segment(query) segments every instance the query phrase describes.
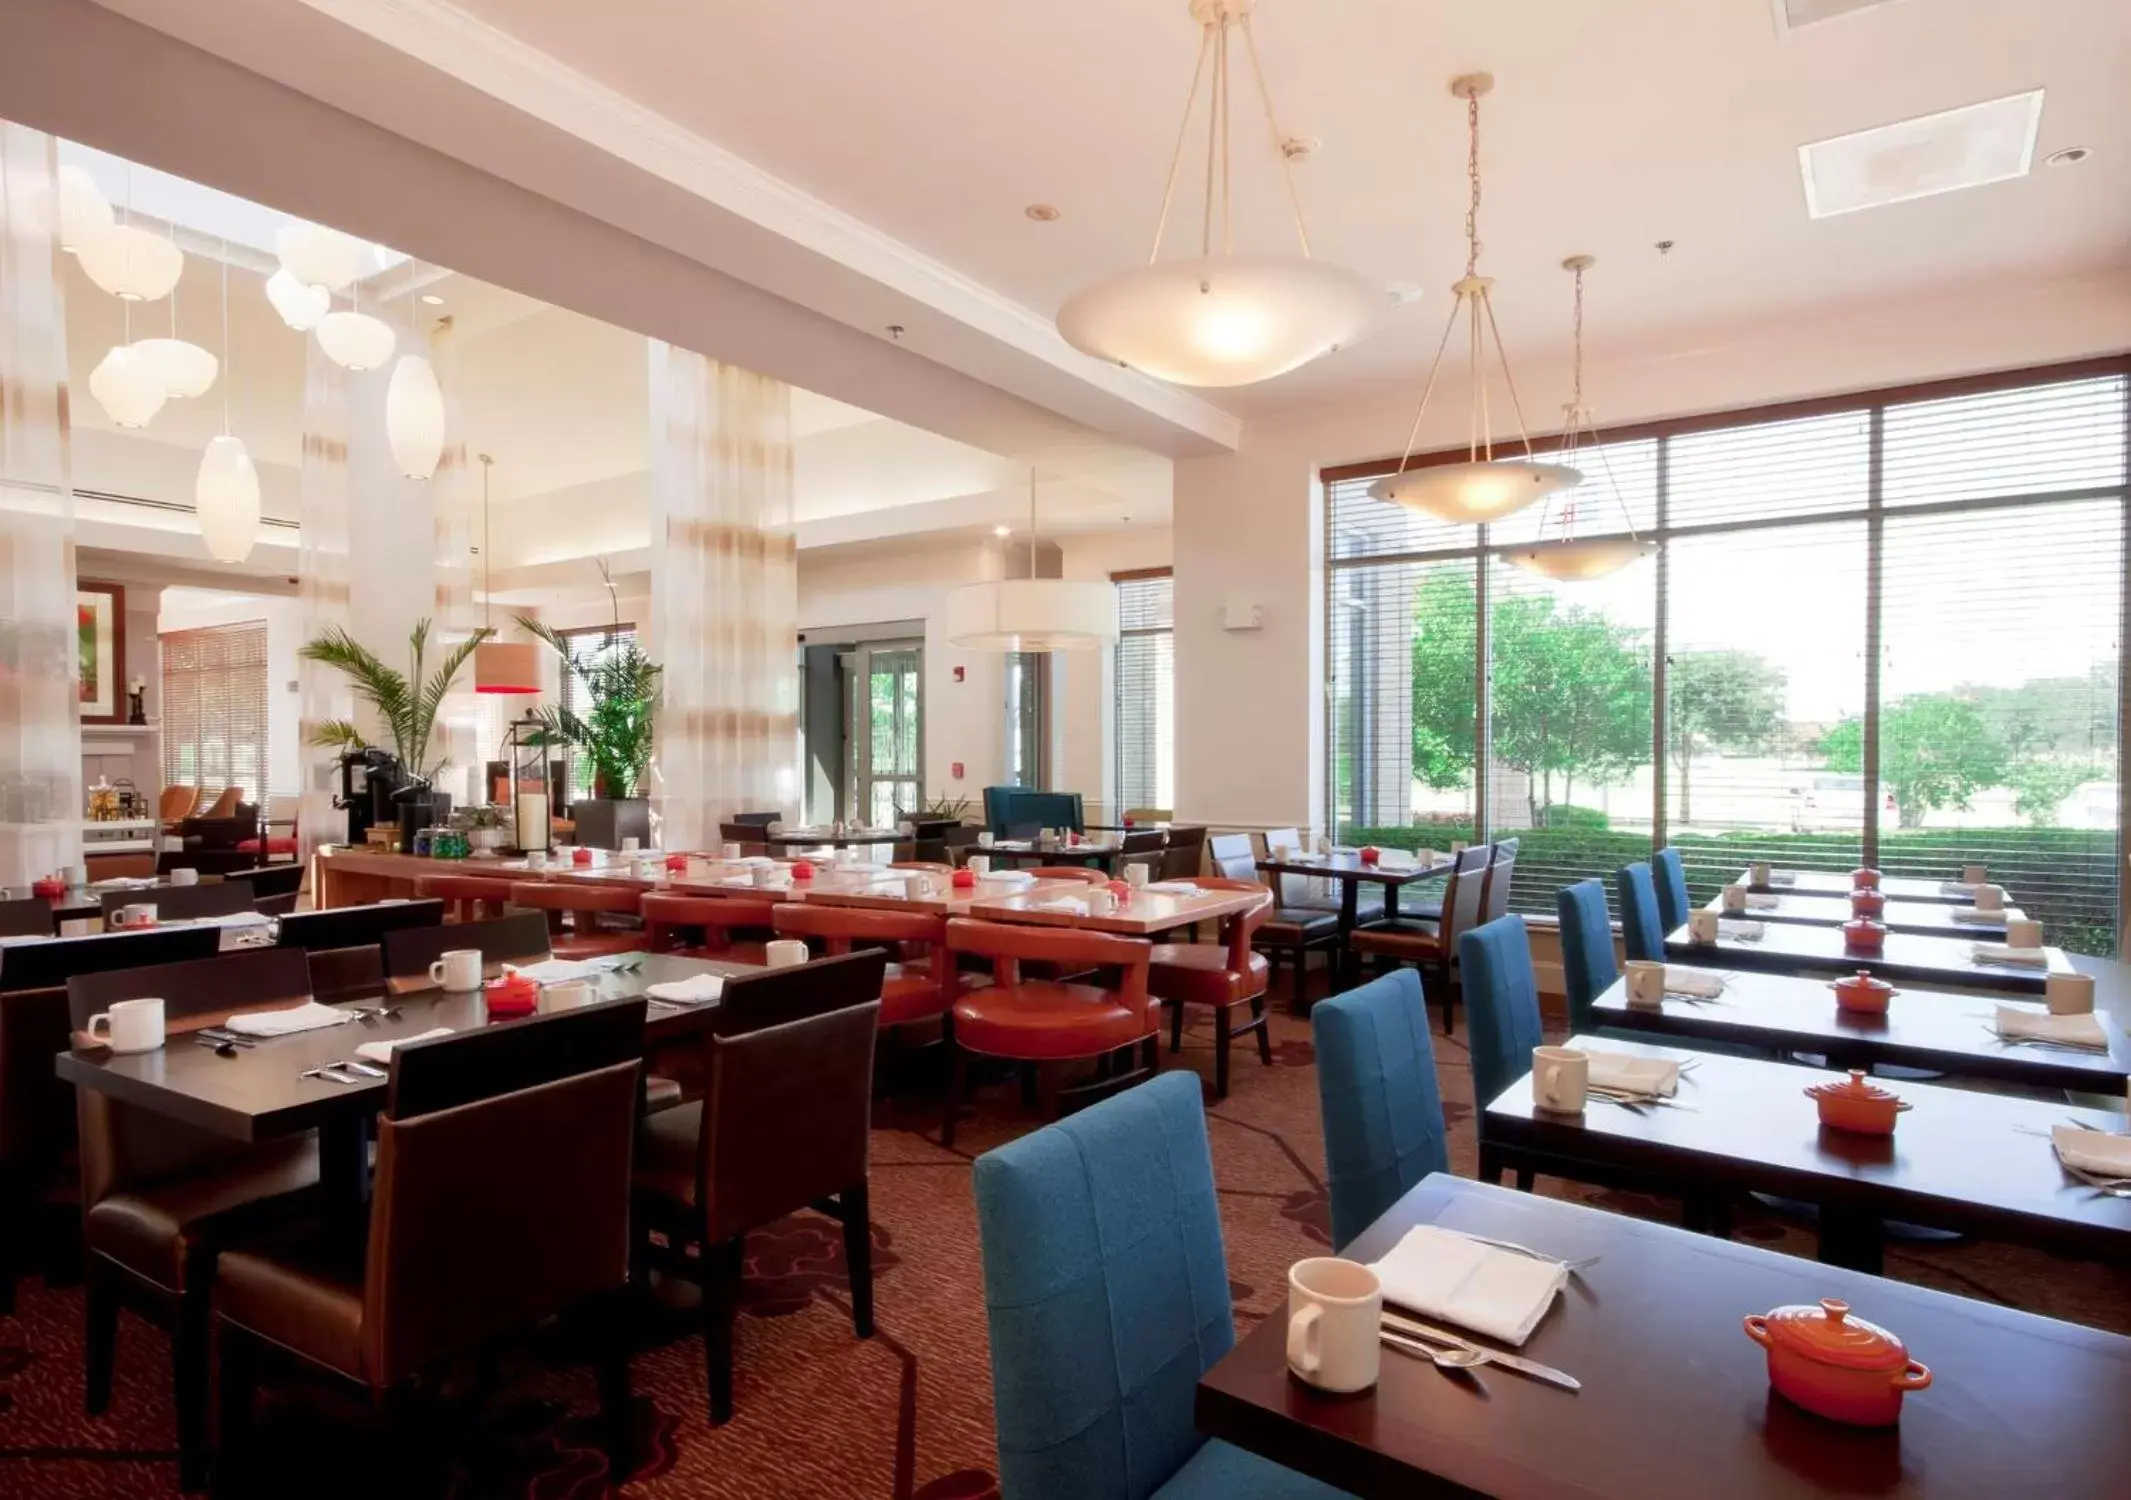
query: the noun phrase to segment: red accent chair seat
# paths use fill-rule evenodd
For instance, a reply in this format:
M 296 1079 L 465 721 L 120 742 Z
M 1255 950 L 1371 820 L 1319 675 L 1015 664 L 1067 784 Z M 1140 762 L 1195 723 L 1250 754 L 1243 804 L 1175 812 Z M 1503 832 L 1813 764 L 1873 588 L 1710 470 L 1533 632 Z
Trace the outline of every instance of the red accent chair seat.
M 810 903 L 782 903 L 773 908 L 775 930 L 780 937 L 818 940 L 829 956 L 850 953 L 854 947 L 876 947 L 907 954 L 922 950 L 928 955 L 923 963 L 910 958 L 889 964 L 884 981 L 879 1023 L 883 1028 L 939 1020 L 948 1008 L 951 997 L 938 975 L 954 976 L 953 965 L 938 963 L 945 941 L 946 918 L 934 914 L 836 906 Z
M 500 918 L 511 896 L 513 881 L 501 878 L 460 875 L 429 875 L 415 880 L 415 897 L 439 899 L 445 903 L 445 920 L 454 923 Z
M 696 896 L 659 893 L 642 896 L 641 911 L 645 924 L 646 946 L 653 951 L 746 964 L 766 964 L 764 945 L 760 940 L 735 941 L 735 931 L 773 931 L 775 902 L 771 898 L 749 892 L 730 896 Z M 700 929 L 703 939 L 701 946 L 683 946 L 681 933 L 688 929 Z
M 561 881 L 549 883 L 521 882 L 511 884 L 507 897 L 512 905 L 544 911 L 548 916 L 551 952 L 558 958 L 583 959 L 645 949 L 645 934 L 637 930 L 605 930 L 601 925 L 602 914 L 637 915 L 645 896 L 637 890 L 582 881 Z M 561 923 L 567 914 L 571 925 L 566 931 Z
M 1270 982 L 1270 963 L 1252 947 L 1257 931 L 1272 911 L 1274 892 L 1255 881 L 1198 876 L 1192 882 L 1203 889 L 1256 894 L 1252 903 L 1227 922 L 1222 945 L 1166 943 L 1156 945 L 1151 952 L 1148 980 L 1150 994 L 1169 1011 L 1172 1053 L 1181 1049 L 1184 1006 L 1202 1005 L 1216 1010 L 1216 1095 L 1225 1099 L 1229 1091 L 1231 1050 L 1234 1038 L 1255 1031 L 1262 1064 L 1270 1067 L 1272 1060 L 1264 1002 Z M 1250 1019 L 1235 1024 L 1234 1012 L 1247 1005 Z

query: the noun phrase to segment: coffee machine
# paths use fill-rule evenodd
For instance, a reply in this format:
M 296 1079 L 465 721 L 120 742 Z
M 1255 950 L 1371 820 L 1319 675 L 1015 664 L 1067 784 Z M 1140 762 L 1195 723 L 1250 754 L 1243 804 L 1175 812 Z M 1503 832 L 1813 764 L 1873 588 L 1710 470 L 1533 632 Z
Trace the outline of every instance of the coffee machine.
M 342 786 L 332 805 L 347 812 L 348 842 L 356 846 L 367 842 L 370 827 L 381 822 L 390 825 L 397 821 L 397 810 L 389 799 L 401 780 L 401 767 L 396 757 L 381 749 L 369 747 L 344 752 L 339 758 Z

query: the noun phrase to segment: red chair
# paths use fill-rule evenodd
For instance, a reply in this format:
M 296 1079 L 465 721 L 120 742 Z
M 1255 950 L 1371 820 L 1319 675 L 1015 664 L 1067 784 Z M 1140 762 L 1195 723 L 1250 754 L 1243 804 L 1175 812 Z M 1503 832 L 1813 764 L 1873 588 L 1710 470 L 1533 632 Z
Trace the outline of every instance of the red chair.
M 520 882 L 510 885 L 507 899 L 515 906 L 543 911 L 548 915 L 551 951 L 557 958 L 582 959 L 644 949 L 645 933 L 632 930 L 608 930 L 601 928 L 601 914 L 637 915 L 645 897 L 634 889 L 576 881 L 546 883 Z M 572 924 L 566 936 L 562 921 L 567 914 Z
M 1272 1061 L 1265 1008 L 1270 972 L 1268 960 L 1253 949 L 1254 935 L 1270 914 L 1275 893 L 1258 882 L 1199 876 L 1192 883 L 1205 890 L 1255 893 L 1252 903 L 1227 921 L 1223 944 L 1162 943 L 1152 948 L 1147 984 L 1154 999 L 1169 1008 L 1172 1054 L 1180 1049 L 1185 1005 L 1204 1005 L 1216 1010 L 1216 1095 L 1224 1099 L 1229 1093 L 1232 1043 L 1235 1037 L 1255 1031 L 1262 1064 L 1270 1066 Z M 1248 1004 L 1251 1018 L 1238 1025 L 1232 1022 L 1235 1009 Z
M 655 951 L 762 966 L 767 960 L 762 941 L 733 941 L 734 931 L 773 931 L 775 900 L 750 893 L 730 896 L 645 895 L 640 899 L 647 947 Z M 704 941 L 697 947 L 681 946 L 682 929 L 701 929 Z
M 1078 865 L 1074 866 L 1028 868 L 1025 873 L 1037 880 L 1061 880 L 1078 881 L 1092 885 L 1103 885 L 1108 883 L 1110 876 L 1098 869 Z
M 468 922 L 500 918 L 511 895 L 513 882 L 500 878 L 459 875 L 427 875 L 415 880 L 415 897 L 439 899 L 445 903 L 445 920 L 450 923 Z
M 948 956 L 966 953 L 993 960 L 994 984 L 963 991 L 952 1005 L 953 1074 L 942 1132 L 942 1145 L 952 1145 L 956 1117 L 966 1094 L 968 1057 L 972 1055 L 1016 1061 L 1036 1069 L 1039 1090 L 1062 1101 L 1116 1091 L 1141 1077 L 1129 1067 L 1129 1049 L 1141 1047 L 1145 1074 L 1159 1070 L 1157 1017 L 1146 988 L 1151 946 L 1142 940 L 1069 929 L 954 919 L 945 924 Z M 1019 967 L 1024 960 L 1044 961 L 1067 971 L 1114 968 L 1121 974 L 1119 989 L 1065 980 L 1024 978 Z M 1056 1088 L 1057 1064 L 1097 1061 L 1097 1077 L 1090 1083 L 1067 1091 Z M 1115 1054 L 1128 1054 L 1125 1068 L 1112 1067 Z
M 955 971 L 951 962 L 943 962 L 946 919 L 938 915 L 802 903 L 782 903 L 773 908 L 774 927 L 779 937 L 820 940 L 828 956 L 850 953 L 854 946 L 877 947 L 908 954 L 914 947 L 931 950 L 921 963 L 907 958 L 888 964 L 883 987 L 879 1024 L 884 1028 L 940 1019 L 950 1005 Z M 943 989 L 942 974 L 949 981 Z

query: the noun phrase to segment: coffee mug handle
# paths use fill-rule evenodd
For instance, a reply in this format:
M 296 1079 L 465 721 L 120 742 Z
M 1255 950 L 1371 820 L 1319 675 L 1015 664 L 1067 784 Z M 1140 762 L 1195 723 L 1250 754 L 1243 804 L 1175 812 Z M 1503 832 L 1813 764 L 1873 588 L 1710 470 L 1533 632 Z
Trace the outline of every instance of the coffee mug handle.
M 1558 1097 L 1556 1082 L 1561 1070 L 1559 1063 L 1549 1063 L 1542 1071 L 1540 1093 L 1542 1100 L 1550 1100 Z
M 1321 1322 L 1323 1311 L 1321 1305 L 1311 1303 L 1296 1311 L 1289 1319 L 1287 1361 L 1299 1373 L 1307 1376 L 1317 1374 L 1321 1367 Z
M 111 1016 L 109 1012 L 92 1014 L 85 1025 L 84 1033 L 92 1039 L 110 1041 Z M 103 1023 L 103 1030 L 99 1033 L 98 1022 Z
M 442 984 L 444 978 L 445 964 L 441 959 L 431 963 L 428 971 L 430 982 L 437 984 Z

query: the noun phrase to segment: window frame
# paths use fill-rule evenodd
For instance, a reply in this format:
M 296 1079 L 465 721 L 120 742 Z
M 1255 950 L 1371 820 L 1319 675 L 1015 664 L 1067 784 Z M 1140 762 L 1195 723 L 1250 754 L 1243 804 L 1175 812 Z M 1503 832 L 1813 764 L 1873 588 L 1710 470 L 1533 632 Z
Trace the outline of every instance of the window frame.
M 1123 655 L 1126 641 L 1164 636 L 1171 639 L 1171 717 L 1174 713 L 1174 643 L 1175 639 L 1174 574 L 1173 566 L 1157 566 L 1113 571 L 1109 576 L 1113 587 L 1118 589 L 1119 640 L 1111 652 L 1112 677 L 1110 695 L 1113 721 L 1111 739 L 1111 788 L 1117 803 L 1112 816 L 1119 821 L 1131 807 L 1154 804 L 1134 803 L 1125 793 L 1126 731 L 1121 699 L 1124 684 Z M 1124 624 L 1123 585 L 1160 579 L 1170 580 L 1171 600 L 1168 625 L 1129 627 Z M 1174 761 L 1170 766 L 1172 802 L 1174 798 Z M 1159 777 L 1155 789 L 1159 793 Z

